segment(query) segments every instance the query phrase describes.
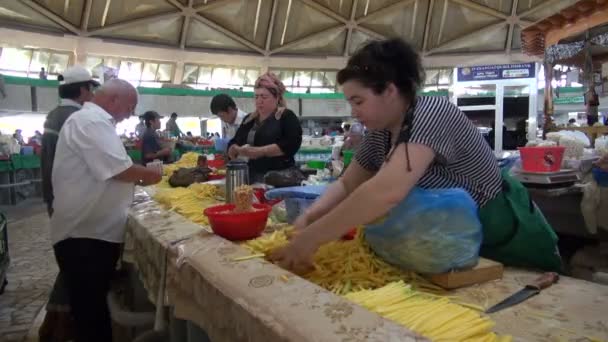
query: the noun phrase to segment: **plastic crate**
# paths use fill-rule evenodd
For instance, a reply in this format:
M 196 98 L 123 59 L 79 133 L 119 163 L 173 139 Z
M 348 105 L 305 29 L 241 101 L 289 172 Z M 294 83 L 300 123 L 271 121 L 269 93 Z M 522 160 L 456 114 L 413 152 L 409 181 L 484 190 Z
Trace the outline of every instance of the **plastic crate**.
M 22 168 L 25 169 L 37 169 L 41 167 L 41 164 L 40 157 L 36 155 L 23 155 L 21 159 Z
M 592 170 L 592 174 L 597 184 L 601 187 L 608 187 L 608 172 L 596 167 L 595 166 Z
M 352 150 L 347 150 L 343 151 L 343 159 L 344 165 L 345 167 L 349 165 L 352 160 L 353 156 L 355 152 Z
M 287 223 L 292 224 L 299 215 L 304 212 L 307 208 L 311 206 L 316 199 L 289 198 L 285 198 L 285 205 L 287 213 Z
M 18 154 L 15 154 L 11 155 L 11 161 L 13 169 L 22 169 L 23 167 L 23 156 Z
M 0 172 L 8 172 L 13 170 L 13 166 L 11 162 L 12 161 L 7 160 L 5 161 L 0 161 Z
M 142 159 L 142 154 L 141 150 L 128 150 L 127 152 L 133 161 L 134 162 L 140 162 Z
M 181 155 L 180 151 L 179 151 L 176 149 L 174 149 L 172 153 L 172 160 L 177 161 L 180 159 Z

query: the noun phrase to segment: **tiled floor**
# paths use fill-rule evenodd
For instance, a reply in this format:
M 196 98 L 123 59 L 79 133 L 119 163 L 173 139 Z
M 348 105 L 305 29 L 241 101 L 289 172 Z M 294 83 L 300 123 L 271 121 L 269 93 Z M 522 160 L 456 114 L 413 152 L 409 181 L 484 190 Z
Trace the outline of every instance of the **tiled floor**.
M 45 304 L 57 273 L 57 268 L 49 237 L 48 218 L 40 201 L 30 201 L 17 207 L 5 208 L 0 208 L 7 216 L 8 220 L 9 250 L 11 261 L 7 276 L 8 284 L 3 295 L 0 295 L 0 341 L 11 342 L 22 342 L 36 316 Z

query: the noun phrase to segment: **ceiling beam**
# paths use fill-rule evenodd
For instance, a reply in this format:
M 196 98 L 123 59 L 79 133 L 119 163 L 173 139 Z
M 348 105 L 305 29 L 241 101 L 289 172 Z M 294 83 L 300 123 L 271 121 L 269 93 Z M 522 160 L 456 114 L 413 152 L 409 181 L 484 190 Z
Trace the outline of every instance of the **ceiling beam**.
M 445 23 L 447 17 L 447 13 L 449 5 L 449 1 L 445 0 L 444 2 L 444 6 L 443 6 L 441 18 L 438 35 L 437 38 L 436 46 L 440 45 L 442 40 Z
M 480 29 L 475 30 L 471 32 L 456 38 L 450 40 L 429 50 L 427 54 L 432 54 L 443 50 L 459 43 L 481 36 L 485 35 L 487 31 L 490 31 L 497 28 L 502 27 L 507 25 L 507 22 L 501 22 L 489 25 Z
M 428 44 L 430 33 L 430 27 L 432 18 L 432 14 L 434 10 L 434 6 L 435 0 L 430 0 L 427 14 L 425 22 L 425 26 L 423 40 L 423 45 L 422 49 L 423 53 L 428 51 Z M 446 1 L 448 0 L 443 0 Z
M 86 32 L 86 35 L 96 35 L 112 31 L 142 24 L 148 23 L 152 21 L 157 21 L 167 19 L 175 18 L 181 16 L 181 12 L 172 12 L 170 13 L 165 13 L 142 18 L 139 19 L 129 20 L 105 26 L 97 29 Z
M 415 0 L 402 0 L 400 1 L 383 8 L 369 14 L 360 18 L 356 21 L 357 23 L 358 24 L 381 17 L 386 14 L 392 12 L 396 10 L 400 7 L 405 6 L 412 4 Z
M 286 0 L 289 2 L 288 3 L 286 11 L 285 18 L 283 22 L 283 27 L 279 45 L 283 45 L 284 43 L 287 31 L 287 28 L 289 21 L 291 13 L 292 0 Z
M 107 20 L 108 12 L 109 14 L 109 9 L 111 4 L 111 0 L 105 0 L 105 3 L 103 12 L 101 20 L 101 27 L 104 27 Z
M 227 37 L 238 42 L 247 47 L 263 55 L 265 54 L 265 50 L 259 47 L 245 38 L 227 29 L 208 19 L 197 13 L 192 15 L 192 18 L 197 20 L 204 24 L 221 33 Z
M 164 0 L 171 5 L 172 5 L 178 9 L 183 10 L 186 8 L 186 7 L 182 5 L 179 1 L 175 0 Z
M 533 25 L 534 23 L 530 21 L 519 18 L 518 21 L 519 25 L 523 28 Z
M 516 23 L 512 20 L 508 21 L 509 25 L 507 39 L 505 53 L 510 54 L 512 49 L 513 37 L 515 27 Z M 511 11 L 511 18 L 516 18 L 518 5 L 519 4 L 519 0 L 513 0 Z
M 342 23 L 345 24 L 349 21 L 347 19 L 330 9 L 312 0 L 298 0 L 302 3 L 308 6 L 313 8 L 318 11 L 333 19 Z
M 88 28 L 93 1 L 94 0 L 86 0 L 85 3 L 84 7 L 84 11 L 81 20 L 81 31 L 86 32 Z
M 77 35 L 81 35 L 82 31 L 78 28 L 66 20 L 57 15 L 43 6 L 37 3 L 32 0 L 21 0 L 22 3 L 45 17 L 58 24 L 67 30 Z
M 180 37 L 180 47 L 181 49 L 185 49 L 188 37 L 188 34 L 191 17 L 189 16 L 184 16 L 182 26 Z
M 188 37 L 189 27 L 191 18 L 190 15 L 184 15 L 181 31 L 180 38 L 180 47 L 181 49 L 185 49 Z M 188 8 L 192 10 L 193 4 L 193 0 L 188 0 Z M 184 10 L 183 7 L 182 10 Z
M 269 54 L 273 33 L 275 25 L 276 15 L 278 7 L 278 2 L 281 0 L 271 0 L 272 2 L 271 15 L 266 38 L 265 43 L 265 54 Z
M 349 23 L 347 26 L 347 33 L 344 48 L 343 56 L 347 57 L 349 54 L 351 47 L 352 41 L 351 43 L 353 30 L 355 26 L 354 24 L 353 26 L 354 19 L 355 21 L 357 7 L 358 5 L 358 0 L 354 0 L 352 4 Z
M 383 40 L 388 38 L 386 36 L 375 31 L 369 29 L 362 26 L 357 26 L 356 29 L 357 30 L 370 36 L 375 39 Z
M 215 8 L 220 7 L 230 2 L 235 1 L 233 0 L 216 0 L 210 3 L 194 6 L 193 5 L 193 9 L 197 12 L 203 12 L 207 10 L 210 10 Z
M 410 40 L 413 41 L 415 37 L 415 31 L 417 19 L 419 8 L 419 0 L 415 0 L 412 15 L 411 21 L 410 36 Z
M 467 7 L 474 10 L 478 12 L 484 13 L 501 19 L 507 19 L 508 15 L 504 14 L 504 13 L 489 7 L 482 5 L 479 4 L 470 0 L 450 0 L 465 7 Z
M 521 18 L 526 17 L 535 12 L 541 9 L 561 3 L 564 0 L 547 0 L 543 2 L 542 2 L 536 6 L 533 7 L 523 12 L 517 16 Z
M 253 40 L 255 40 L 257 35 L 257 32 L 259 24 L 260 15 L 262 0 L 257 0 L 257 2 L 255 18 L 253 33 Z
M 310 34 L 278 47 L 274 49 L 268 53 L 273 54 L 280 52 L 298 45 L 306 43 L 314 40 L 318 40 L 321 37 L 341 31 L 345 30 L 345 25 L 339 25 L 331 28 L 325 29 L 321 31 Z

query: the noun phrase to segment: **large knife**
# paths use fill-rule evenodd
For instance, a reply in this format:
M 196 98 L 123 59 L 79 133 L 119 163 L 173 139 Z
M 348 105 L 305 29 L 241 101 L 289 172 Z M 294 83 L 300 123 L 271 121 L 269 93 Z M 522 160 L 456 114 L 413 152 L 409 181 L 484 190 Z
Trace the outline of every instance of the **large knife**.
M 545 273 L 531 283 L 526 285 L 524 288 L 495 305 L 486 310 L 486 313 L 493 313 L 502 310 L 520 303 L 540 293 L 542 290 L 547 288 L 558 281 L 559 277 L 558 273 L 550 272 Z

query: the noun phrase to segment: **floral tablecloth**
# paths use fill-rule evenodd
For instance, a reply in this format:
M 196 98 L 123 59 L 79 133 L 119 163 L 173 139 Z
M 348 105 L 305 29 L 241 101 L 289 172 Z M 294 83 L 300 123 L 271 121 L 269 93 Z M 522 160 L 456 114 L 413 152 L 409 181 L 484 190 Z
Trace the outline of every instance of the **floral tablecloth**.
M 291 274 L 262 259 L 234 261 L 235 257 L 249 255 L 245 249 L 204 230 L 201 226 L 192 223 L 179 215 L 163 210 L 143 191 L 138 191 L 128 222 L 124 259 L 134 264 L 148 292 L 149 299 L 154 303 L 157 294 L 163 262 L 167 258 L 167 282 L 165 304 L 173 306 L 176 317 L 193 321 L 206 331 L 212 341 L 342 341 L 346 342 L 389 341 L 426 341 L 402 326 L 387 320 L 317 286 Z
M 163 261 L 167 258 L 167 288 L 165 302 L 174 307 L 177 316 L 194 322 L 206 330 L 212 341 L 342 341 L 347 342 L 370 341 L 419 341 L 423 339 L 407 329 L 328 292 L 261 259 L 234 262 L 234 258 L 249 254 L 242 247 L 216 236 L 181 216 L 163 209 L 142 190 L 138 189 L 128 222 L 125 258 L 136 266 L 151 301 L 155 302 Z M 496 322 L 496 333 L 513 335 L 515 341 L 608 341 L 608 287 L 563 276 L 559 283 L 521 304 L 491 315 Z M 540 274 L 524 270 L 506 268 L 503 279 L 454 291 L 452 295 L 459 296 L 465 301 L 487 308 L 520 289 Z

